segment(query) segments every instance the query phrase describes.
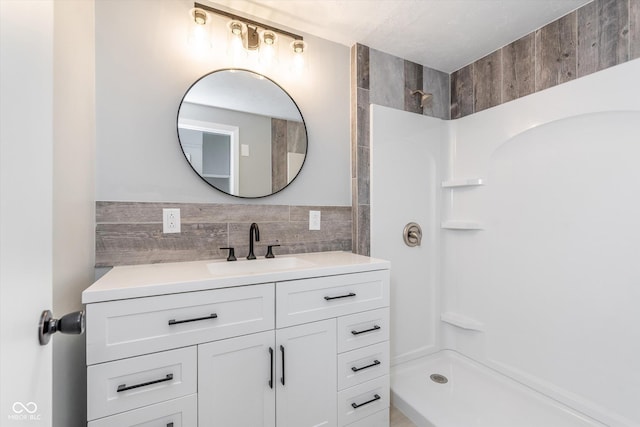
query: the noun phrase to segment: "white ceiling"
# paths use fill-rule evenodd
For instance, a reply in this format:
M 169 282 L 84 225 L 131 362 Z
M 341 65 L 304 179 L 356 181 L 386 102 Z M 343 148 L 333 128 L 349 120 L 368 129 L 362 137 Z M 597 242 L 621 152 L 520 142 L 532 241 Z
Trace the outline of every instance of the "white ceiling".
M 452 72 L 578 8 L 592 0 L 213 0 L 208 2 L 234 9 L 244 16 L 256 18 L 349 46 L 358 43 L 441 71 Z

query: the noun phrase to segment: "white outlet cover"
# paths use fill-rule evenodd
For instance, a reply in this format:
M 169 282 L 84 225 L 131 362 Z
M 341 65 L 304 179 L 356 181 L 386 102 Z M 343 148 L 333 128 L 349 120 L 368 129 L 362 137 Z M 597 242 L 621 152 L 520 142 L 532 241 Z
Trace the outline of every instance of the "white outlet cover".
M 163 233 L 167 234 L 170 233 L 180 233 L 181 231 L 180 208 L 163 208 Z
M 309 213 L 309 230 L 320 230 L 321 228 L 321 211 L 316 211 L 310 210 Z

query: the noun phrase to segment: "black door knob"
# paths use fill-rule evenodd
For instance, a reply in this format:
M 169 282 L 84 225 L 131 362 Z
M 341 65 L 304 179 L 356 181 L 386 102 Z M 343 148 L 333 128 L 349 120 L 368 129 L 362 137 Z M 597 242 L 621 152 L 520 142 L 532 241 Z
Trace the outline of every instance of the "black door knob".
M 39 326 L 39 341 L 41 345 L 47 345 L 52 334 L 59 332 L 66 334 L 80 334 L 84 333 L 85 327 L 85 315 L 84 311 L 73 312 L 65 315 L 59 319 L 54 319 L 50 310 L 44 310 L 41 316 Z

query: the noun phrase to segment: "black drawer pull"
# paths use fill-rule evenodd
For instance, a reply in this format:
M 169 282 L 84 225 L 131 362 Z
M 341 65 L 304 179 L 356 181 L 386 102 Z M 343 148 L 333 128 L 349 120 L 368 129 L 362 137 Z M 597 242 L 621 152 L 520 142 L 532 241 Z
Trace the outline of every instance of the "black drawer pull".
M 380 329 L 381 327 L 377 325 L 374 325 L 372 328 L 360 331 L 357 331 L 353 330 L 350 332 L 354 335 L 358 335 L 361 334 L 375 331 Z
M 378 394 L 374 394 L 374 398 L 361 404 L 352 403 L 351 406 L 355 409 L 366 405 L 374 402 L 381 399 L 381 398 Z
M 268 382 L 270 388 L 273 389 L 273 385 L 274 367 L 274 359 L 273 361 L 274 356 L 274 352 L 273 348 L 269 347 L 270 361 L 270 378 Z
M 371 364 L 359 368 L 353 367 L 351 368 L 353 372 L 357 372 L 362 370 L 376 366 L 381 364 L 381 362 L 377 360 L 373 360 L 375 361 Z
M 283 346 L 281 345 L 280 346 L 281 354 L 282 372 L 281 383 L 284 387 L 285 383 L 285 350 Z
M 182 320 L 178 320 L 172 319 L 168 321 L 168 325 L 173 325 L 192 322 L 206 320 L 211 319 L 215 319 L 218 317 L 216 313 L 214 313 L 208 316 L 197 318 Z
M 344 298 L 351 297 L 355 297 L 356 295 L 355 293 L 351 292 L 349 293 L 344 295 L 329 297 L 331 296 L 325 296 L 324 299 L 328 301 L 331 300 Z
M 118 386 L 117 391 L 117 392 L 121 392 L 129 390 L 147 386 L 172 380 L 173 378 L 173 374 L 167 374 L 165 378 L 160 379 L 147 382 L 129 386 L 126 386 L 126 384 L 122 384 Z
M 167 424 L 166 427 L 174 427 L 174 423 L 172 422 L 171 422 Z

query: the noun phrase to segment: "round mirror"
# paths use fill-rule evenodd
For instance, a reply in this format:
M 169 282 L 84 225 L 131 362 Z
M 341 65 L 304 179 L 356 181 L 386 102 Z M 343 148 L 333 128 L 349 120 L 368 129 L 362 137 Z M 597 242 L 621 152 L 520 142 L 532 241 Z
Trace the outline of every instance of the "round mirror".
M 179 107 L 177 121 L 178 138 L 185 157 L 193 170 L 205 181 L 218 190 L 237 197 L 252 198 L 264 197 L 282 190 L 298 175 L 305 161 L 308 143 L 306 127 L 300 111 L 293 99 L 275 82 L 259 74 L 247 70 L 227 69 L 213 72 L 197 80 L 186 92 Z

